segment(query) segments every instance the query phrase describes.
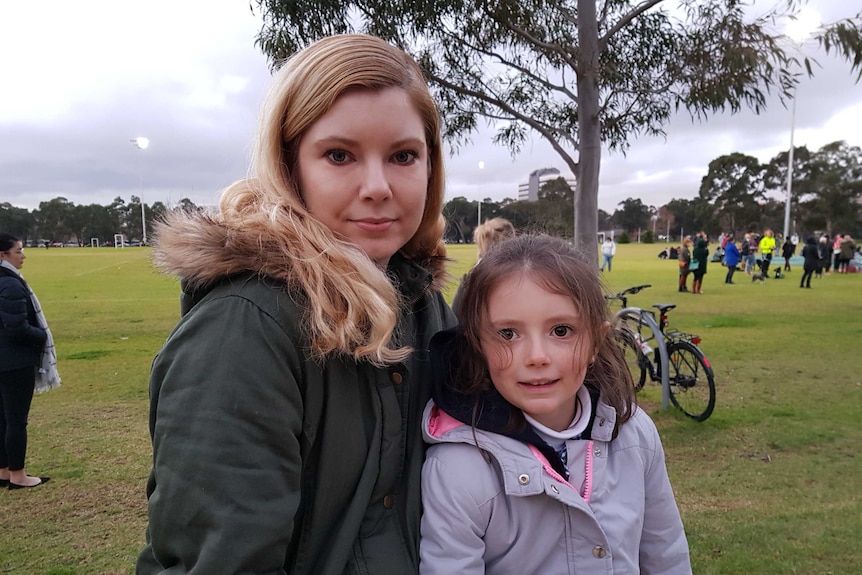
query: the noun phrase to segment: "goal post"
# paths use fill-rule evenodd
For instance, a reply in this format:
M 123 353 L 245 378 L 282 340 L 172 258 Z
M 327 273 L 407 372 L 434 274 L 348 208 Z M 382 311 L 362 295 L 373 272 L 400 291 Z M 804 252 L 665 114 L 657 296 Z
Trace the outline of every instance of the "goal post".
M 95 238 L 91 238 L 91 247 L 99 247 L 99 239 L 94 237 Z
M 114 248 L 120 247 L 124 247 L 124 238 L 123 234 L 114 234 Z

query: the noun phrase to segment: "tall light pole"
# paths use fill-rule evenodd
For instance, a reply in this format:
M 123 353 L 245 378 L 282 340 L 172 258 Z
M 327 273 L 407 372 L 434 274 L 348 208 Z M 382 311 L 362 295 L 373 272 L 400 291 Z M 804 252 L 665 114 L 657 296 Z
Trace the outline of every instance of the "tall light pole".
M 481 225 L 482 221 L 481 220 L 481 207 L 482 203 L 481 192 L 482 188 L 481 177 L 481 171 L 484 170 L 485 165 L 484 161 L 478 161 L 478 168 L 480 171 L 479 196 L 478 200 L 477 221 L 477 227 Z
M 796 18 L 789 21 L 785 27 L 785 34 L 800 48 L 807 38 L 820 26 L 821 18 L 819 13 L 807 7 L 800 11 Z M 783 233 L 785 242 L 789 236 L 793 169 L 794 151 L 794 140 L 796 105 L 796 89 L 794 85 L 792 99 L 790 141 L 790 147 L 788 157 L 788 172 L 787 176 Z
M 794 88 L 792 103 L 791 125 L 790 136 L 790 146 L 788 158 L 788 164 L 786 188 L 785 209 L 784 214 L 783 237 L 786 242 L 789 235 L 789 228 L 791 205 L 791 198 L 793 171 L 794 149 L 794 136 L 795 124 L 796 102 L 796 89 Z
M 145 206 L 143 196 L 142 155 L 139 158 L 139 191 L 141 206 L 142 232 L 142 245 L 146 245 L 147 241 L 145 215 Z M 150 142 L 147 137 L 140 136 L 129 141 L 136 146 L 136 148 L 142 151 L 146 150 L 149 146 Z

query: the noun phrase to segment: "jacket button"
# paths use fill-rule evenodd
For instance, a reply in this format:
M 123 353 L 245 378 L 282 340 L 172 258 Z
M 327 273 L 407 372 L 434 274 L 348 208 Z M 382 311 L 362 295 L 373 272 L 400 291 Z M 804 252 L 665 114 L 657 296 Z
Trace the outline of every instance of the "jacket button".
M 594 455 L 597 457 L 601 456 L 602 450 L 601 452 L 601 448 L 596 448 L 594 451 Z
M 519 474 L 518 480 L 521 485 L 525 485 L 529 484 L 530 480 L 530 479 L 529 475 L 525 474 L 521 474 L 520 476 Z
M 383 506 L 387 509 L 392 509 L 394 506 L 395 501 L 393 496 L 392 495 L 388 495 L 383 498 Z
M 601 418 L 599 422 L 599 427 L 604 426 L 605 422 L 605 418 Z
M 392 372 L 391 377 L 391 381 L 395 384 L 401 384 L 403 380 L 403 376 L 398 372 Z
M 606 550 L 601 546 L 595 546 L 592 551 L 594 557 L 601 559 L 605 557 L 606 555 Z

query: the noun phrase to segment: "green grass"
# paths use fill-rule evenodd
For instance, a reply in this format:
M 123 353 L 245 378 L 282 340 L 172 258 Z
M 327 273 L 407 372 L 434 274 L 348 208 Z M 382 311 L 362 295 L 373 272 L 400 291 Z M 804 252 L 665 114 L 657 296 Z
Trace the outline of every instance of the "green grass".
M 862 442 L 862 368 L 857 351 L 862 333 L 862 275 L 831 275 L 814 281 L 811 291 L 797 287 L 801 270 L 795 269 L 785 279 L 753 284 L 737 273 L 735 286 L 723 285 L 724 268 L 710 262 L 702 296 L 676 293 L 677 265 L 654 257 L 662 245 L 619 245 L 613 272 L 603 274 L 611 290 L 644 282 L 655 286 L 630 299 L 630 304 L 645 307 L 659 301 L 679 304 L 670 316 L 672 327 L 698 333 L 716 373 L 718 400 L 713 416 L 704 423 L 693 423 L 674 409 L 660 410 L 660 388 L 649 384 L 638 399 L 662 432 L 670 473 L 691 546 L 695 574 L 852 574 L 862 565 L 862 515 L 859 446 Z M 56 338 L 63 387 L 35 398 L 30 419 L 29 472 L 52 475 L 53 481 L 41 489 L 0 493 L 0 573 L 36 575 L 131 574 L 146 526 L 145 482 L 151 455 L 147 427 L 147 376 L 152 358 L 177 320 L 179 288 L 175 280 L 158 275 L 149 264 L 147 248 L 66 248 L 29 251 L 23 272 L 39 296 Z M 460 277 L 475 261 L 474 246 L 451 246 L 453 277 Z M 456 280 L 447 293 L 453 296 Z

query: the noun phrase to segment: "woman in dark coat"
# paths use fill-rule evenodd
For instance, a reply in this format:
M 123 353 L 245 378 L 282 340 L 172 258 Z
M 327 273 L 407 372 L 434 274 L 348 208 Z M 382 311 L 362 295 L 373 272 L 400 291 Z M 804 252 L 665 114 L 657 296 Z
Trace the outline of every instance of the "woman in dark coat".
M 699 232 L 696 236 L 695 245 L 692 254 L 692 263 L 698 267 L 693 270 L 692 294 L 702 294 L 702 279 L 707 270 L 707 259 L 709 254 L 707 237 L 705 232 Z
M 0 233 L 0 486 L 4 486 L 11 490 L 38 486 L 48 481 L 49 477 L 30 477 L 24 469 L 27 441 L 27 421 L 36 383 L 36 374 L 41 362 L 43 348 L 48 338 L 48 331 L 39 325 L 30 289 L 18 272 L 26 258 L 21 240 L 8 234 Z
M 817 242 L 814 237 L 808 237 L 801 253 L 804 259 L 804 271 L 800 283 L 800 288 L 811 288 L 811 278 L 814 272 L 820 265 L 820 253 L 818 249 Z

